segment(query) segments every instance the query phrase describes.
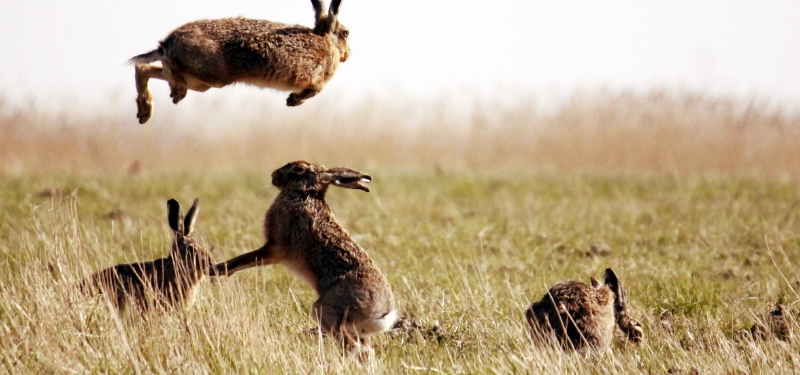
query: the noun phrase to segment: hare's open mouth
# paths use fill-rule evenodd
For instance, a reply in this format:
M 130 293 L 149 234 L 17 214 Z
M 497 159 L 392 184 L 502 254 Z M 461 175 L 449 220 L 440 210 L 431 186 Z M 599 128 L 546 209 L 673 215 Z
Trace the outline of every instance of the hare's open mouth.
M 370 189 L 366 184 L 370 183 L 372 180 L 371 176 L 367 175 L 362 175 L 358 176 L 338 176 L 334 179 L 333 184 L 340 187 L 363 190 L 369 193 Z

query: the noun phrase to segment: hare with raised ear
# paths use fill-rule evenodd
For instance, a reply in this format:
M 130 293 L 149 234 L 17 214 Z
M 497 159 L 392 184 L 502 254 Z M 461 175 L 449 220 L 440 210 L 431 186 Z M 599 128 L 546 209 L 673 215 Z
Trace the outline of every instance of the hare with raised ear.
M 372 352 L 366 341 L 367 336 L 388 330 L 397 319 L 392 290 L 387 280 L 365 251 L 351 238 L 349 234 L 336 220 L 325 200 L 325 196 L 329 186 L 363 190 L 369 192 L 370 175 L 346 168 L 328 168 L 303 161 L 288 163 L 272 173 L 272 184 L 281 191 L 266 213 L 264 228 L 266 243 L 260 248 L 216 265 L 215 273 L 229 276 L 239 271 L 253 267 L 274 264 L 282 264 L 313 288 L 319 297 L 312 307 L 312 317 L 343 346 L 346 353 L 370 356 Z
M 153 78 L 164 80 L 169 83 L 173 103 L 178 104 L 186 95 L 188 90 L 203 92 L 213 87 L 219 88 L 235 83 L 239 83 L 293 92 L 286 99 L 287 106 L 296 106 L 320 92 L 335 73 L 340 62 L 345 62 L 350 56 L 348 41 L 349 30 L 339 22 L 337 17 L 342 0 L 333 0 L 326 14 L 320 0 L 311 0 L 315 13 L 315 26 L 312 28 L 257 19 L 233 18 L 195 21 L 181 26 L 168 35 L 155 50 L 134 57 L 129 61 L 135 64 L 135 75 L 137 94 L 138 118 L 140 123 L 145 123 L 152 115 L 153 100 L 148 87 L 148 79 Z M 159 60 L 163 66 L 148 64 Z
M 174 239 L 168 256 L 154 261 L 129 264 L 121 264 L 104 269 L 84 279 L 79 286 L 85 294 L 103 294 L 114 307 L 124 311 L 130 304 L 142 313 L 156 306 L 180 309 L 188 307 L 193 303 L 198 284 L 208 273 L 214 262 L 209 253 L 202 245 L 189 236 L 194 228 L 199 208 L 199 200 L 195 199 L 185 218 L 177 201 L 171 199 L 167 202 L 169 224 L 174 233 Z
M 566 281 L 555 284 L 539 302 L 534 303 L 525 313 L 533 340 L 538 343 L 548 343 L 554 336 L 563 347 L 567 348 L 571 347 L 581 353 L 588 354 L 592 351 L 602 353 L 610 346 L 617 325 L 631 342 L 639 343 L 643 337 L 643 331 L 640 324 L 629 317 L 625 293 L 619 280 L 613 270 L 605 269 L 605 283 L 601 284 L 597 279 L 591 277 L 591 285 L 576 281 Z

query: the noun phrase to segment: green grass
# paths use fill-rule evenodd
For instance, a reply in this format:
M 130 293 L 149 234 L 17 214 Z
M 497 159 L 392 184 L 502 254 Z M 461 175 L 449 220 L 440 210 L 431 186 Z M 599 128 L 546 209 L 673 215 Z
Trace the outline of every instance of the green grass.
M 357 373 L 541 373 L 665 373 L 670 369 L 708 373 L 800 372 L 800 340 L 752 339 L 749 332 L 778 302 L 798 308 L 800 281 L 800 187 L 799 181 L 717 176 L 676 177 L 633 175 L 480 174 L 376 169 L 371 193 L 332 188 L 327 198 L 338 220 L 367 251 L 390 280 L 401 312 L 423 326 L 418 332 L 389 332 L 373 338 L 376 362 L 365 366 L 343 357 L 331 339 L 320 340 L 309 331 L 315 326 L 307 313 L 315 298 L 311 290 L 280 266 L 256 269 L 202 285 L 196 304 L 184 314 L 150 316 L 145 320 L 112 314 L 102 300 L 74 298 L 73 284 L 96 270 L 118 263 L 164 257 L 171 236 L 166 221 L 166 200 L 176 198 L 187 207 L 195 196 L 202 200 L 196 231 L 219 261 L 262 245 L 262 219 L 277 192 L 269 183 L 269 172 L 142 174 L 135 176 L 71 176 L 22 174 L 0 178 L 0 368 L 12 373 Z M 647 339 L 638 347 L 616 339 L 611 353 L 590 358 L 533 347 L 524 328 L 523 311 L 558 280 L 600 277 L 607 266 L 615 269 L 625 283 L 634 317 L 642 321 Z M 611 254 L 595 256 L 588 250 L 598 240 L 611 245 Z M 61 192 L 42 197 L 41 192 L 57 188 Z

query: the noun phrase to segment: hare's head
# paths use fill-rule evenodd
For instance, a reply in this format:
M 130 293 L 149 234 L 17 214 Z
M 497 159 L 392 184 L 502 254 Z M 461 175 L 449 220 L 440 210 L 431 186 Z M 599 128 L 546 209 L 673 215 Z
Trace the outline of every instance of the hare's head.
M 315 23 L 314 32 L 319 35 L 328 35 L 333 39 L 339 50 L 340 54 L 340 62 L 344 62 L 350 57 L 350 50 L 348 42 L 349 30 L 338 21 L 338 14 L 341 0 L 332 0 L 327 14 L 323 13 L 323 6 L 321 0 L 311 0 L 315 13 Z
M 605 284 L 609 286 L 615 295 L 614 311 L 618 326 L 626 335 L 629 340 L 636 343 L 640 342 L 644 336 L 642 327 L 640 323 L 629 316 L 626 298 L 626 293 L 622 286 L 620 281 L 614 271 L 610 268 L 605 270 Z
M 363 190 L 369 192 L 369 188 L 366 184 L 372 181 L 371 176 L 348 168 L 334 168 L 328 169 L 321 165 L 313 164 L 303 161 L 294 161 L 273 172 L 272 177 L 272 184 L 282 190 L 290 190 L 321 193 L 324 194 L 330 185 L 346 188 Z
M 169 224 L 175 236 L 170 253 L 170 256 L 176 264 L 182 264 L 191 272 L 202 270 L 203 273 L 207 273 L 207 271 L 214 262 L 209 252 L 199 243 L 189 236 L 193 230 L 199 209 L 199 199 L 196 198 L 192 206 L 184 217 L 179 204 L 176 200 L 171 199 L 167 202 L 168 208 L 168 218 Z

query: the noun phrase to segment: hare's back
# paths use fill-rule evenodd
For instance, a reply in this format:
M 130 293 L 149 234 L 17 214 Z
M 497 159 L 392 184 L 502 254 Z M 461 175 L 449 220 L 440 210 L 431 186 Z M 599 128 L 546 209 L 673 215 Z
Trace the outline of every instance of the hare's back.
M 265 20 L 236 17 L 237 18 L 207 19 L 195 21 L 185 24 L 174 30 L 165 40 L 165 42 L 170 39 L 205 41 L 206 43 L 210 41 L 227 42 L 247 40 L 254 37 L 266 35 L 275 30 L 293 27 L 291 25 Z
M 163 258 L 154 261 L 128 264 L 121 264 L 104 270 L 102 278 L 107 282 L 113 283 L 124 289 L 137 289 L 147 285 L 155 289 L 161 284 L 170 279 L 174 273 L 174 266 L 172 260 L 167 258 Z
M 552 286 L 548 293 L 544 295 L 540 301 L 535 303 L 532 307 L 535 311 L 554 311 L 560 309 L 565 309 L 569 311 L 583 311 L 589 309 L 595 300 L 596 289 L 584 283 L 575 281 L 565 281 Z
M 290 25 L 264 20 L 241 18 L 202 20 L 189 23 L 182 26 L 172 32 L 160 43 L 167 58 L 183 65 L 179 68 L 189 68 L 216 59 L 220 62 L 225 59 L 229 63 L 244 59 L 268 59 L 270 52 L 291 40 L 297 39 L 299 34 L 306 39 L 311 35 L 315 35 L 312 30 L 306 27 Z M 193 63 L 192 59 L 201 58 L 200 64 Z

